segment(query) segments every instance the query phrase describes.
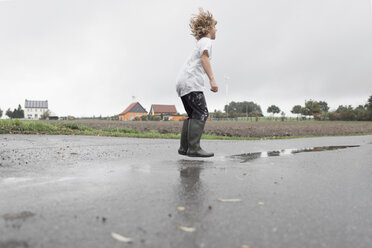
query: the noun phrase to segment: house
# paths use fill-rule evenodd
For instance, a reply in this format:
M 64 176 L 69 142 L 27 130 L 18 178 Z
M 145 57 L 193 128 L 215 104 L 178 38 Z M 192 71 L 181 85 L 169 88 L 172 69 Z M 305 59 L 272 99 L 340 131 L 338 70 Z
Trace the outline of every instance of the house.
M 143 108 L 139 102 L 135 102 L 131 104 L 120 114 L 119 115 L 119 120 L 132 120 L 136 117 L 139 117 L 143 115 L 147 115 L 147 111 Z
M 152 115 L 159 115 L 166 116 L 173 115 L 177 115 L 177 111 L 175 105 L 165 105 L 153 104 L 151 106 L 149 114 Z
M 164 119 L 167 118 L 167 120 L 181 121 L 185 119 L 187 119 L 187 117 L 179 115 L 177 112 L 175 105 L 168 105 L 152 104 L 151 107 L 149 114 L 150 115 L 154 115 L 161 116 L 163 120 Z
M 48 101 L 43 101 L 27 100 L 28 99 L 25 100 L 24 115 L 25 119 L 39 120 L 42 115 L 47 111 L 48 111 Z

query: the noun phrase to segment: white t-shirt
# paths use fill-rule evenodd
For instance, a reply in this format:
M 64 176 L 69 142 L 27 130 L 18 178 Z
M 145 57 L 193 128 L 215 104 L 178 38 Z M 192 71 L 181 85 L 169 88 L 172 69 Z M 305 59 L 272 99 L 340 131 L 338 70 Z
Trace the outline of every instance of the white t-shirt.
M 201 56 L 205 50 L 208 51 L 209 59 L 211 61 L 212 53 L 212 42 L 210 38 L 205 37 L 197 41 L 195 48 L 191 55 L 183 66 L 177 78 L 176 83 L 176 90 L 179 97 L 186 95 L 191 92 L 200 91 L 204 91 L 204 83 L 208 78 L 206 73 L 201 63 Z

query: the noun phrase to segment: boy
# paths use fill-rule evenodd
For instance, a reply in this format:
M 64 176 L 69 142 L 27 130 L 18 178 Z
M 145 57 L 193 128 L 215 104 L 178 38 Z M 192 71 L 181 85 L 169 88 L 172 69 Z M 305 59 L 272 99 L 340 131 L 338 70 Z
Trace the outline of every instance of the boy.
M 211 157 L 215 154 L 204 151 L 200 146 L 200 140 L 204 129 L 205 123 L 209 115 L 205 99 L 203 92 L 204 88 L 204 82 L 208 76 L 210 84 L 210 89 L 213 93 L 218 91 L 218 87 L 214 78 L 210 62 L 212 50 L 212 44 L 211 40 L 214 40 L 216 36 L 216 30 L 215 26 L 217 22 L 209 11 L 205 11 L 200 8 L 199 14 L 192 17 L 190 23 L 192 34 L 197 40 L 196 46 L 191 56 L 186 62 L 178 75 L 176 88 L 178 95 L 181 99 L 189 118 L 184 121 L 181 134 L 180 146 L 178 153 L 182 155 L 186 155 L 192 157 Z

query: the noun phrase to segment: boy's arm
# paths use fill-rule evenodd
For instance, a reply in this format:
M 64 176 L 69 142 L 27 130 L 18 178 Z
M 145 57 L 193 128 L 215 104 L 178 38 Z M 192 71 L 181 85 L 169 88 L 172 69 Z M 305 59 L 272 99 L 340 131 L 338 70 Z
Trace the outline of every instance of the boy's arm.
M 209 59 L 208 52 L 209 51 L 205 50 L 202 55 L 201 58 L 201 63 L 210 81 L 211 90 L 212 92 L 216 92 L 218 91 L 218 87 L 215 81 L 212 70 L 211 65 Z

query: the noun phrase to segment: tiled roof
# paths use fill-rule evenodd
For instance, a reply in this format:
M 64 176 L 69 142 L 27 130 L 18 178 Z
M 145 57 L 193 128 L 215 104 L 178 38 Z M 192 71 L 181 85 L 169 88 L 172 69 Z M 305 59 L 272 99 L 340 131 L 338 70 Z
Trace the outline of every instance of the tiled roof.
M 147 111 L 143 108 L 139 102 L 135 102 L 131 104 L 119 115 L 123 115 L 129 112 L 143 113 L 147 113 Z
M 151 108 L 153 109 L 154 113 L 177 113 L 177 111 L 175 105 L 163 105 L 153 104 Z
M 29 100 L 25 100 L 25 108 L 48 108 L 48 103 L 47 99 L 46 101 L 39 101 Z

